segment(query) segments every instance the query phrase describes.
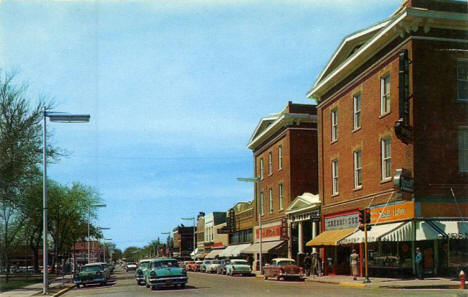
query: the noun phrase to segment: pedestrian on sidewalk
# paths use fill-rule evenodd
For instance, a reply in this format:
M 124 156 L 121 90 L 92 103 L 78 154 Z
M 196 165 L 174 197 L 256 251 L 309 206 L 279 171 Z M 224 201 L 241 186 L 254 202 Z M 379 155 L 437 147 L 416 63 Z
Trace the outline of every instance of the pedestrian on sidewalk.
M 417 246 L 416 251 L 415 261 L 416 265 L 416 270 L 417 278 L 421 280 L 425 279 L 424 278 L 424 270 L 423 266 L 424 260 L 423 255 L 419 246 L 418 248 Z
M 311 270 L 312 260 L 310 254 L 311 253 L 307 253 L 304 259 L 304 263 L 303 261 L 304 267 L 304 271 L 306 275 L 306 276 L 310 276 Z
M 358 268 L 359 253 L 358 255 L 355 248 L 354 250 L 353 248 L 351 256 L 350 257 L 351 273 L 352 271 L 353 280 L 357 280 L 357 276 L 359 275 Z

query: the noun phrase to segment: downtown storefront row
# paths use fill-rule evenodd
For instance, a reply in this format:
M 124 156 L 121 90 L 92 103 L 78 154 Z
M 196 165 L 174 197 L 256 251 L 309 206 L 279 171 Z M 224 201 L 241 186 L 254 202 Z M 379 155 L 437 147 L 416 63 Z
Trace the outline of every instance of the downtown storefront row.
M 430 207 L 413 201 L 397 201 L 395 202 L 371 207 L 371 230 L 367 232 L 369 276 L 408 276 L 415 273 L 415 253 L 416 247 L 420 247 L 423 253 L 423 266 L 426 274 L 435 275 L 452 273 L 468 263 L 468 219 L 461 217 L 446 217 L 442 218 L 421 216 L 424 207 Z M 363 276 L 364 238 L 364 232 L 358 229 L 359 221 L 359 211 L 355 210 L 326 216 L 323 218 L 325 229 L 322 234 L 307 243 L 308 246 L 320 247 L 325 274 L 350 274 L 349 256 L 354 248 L 360 254 L 360 271 Z

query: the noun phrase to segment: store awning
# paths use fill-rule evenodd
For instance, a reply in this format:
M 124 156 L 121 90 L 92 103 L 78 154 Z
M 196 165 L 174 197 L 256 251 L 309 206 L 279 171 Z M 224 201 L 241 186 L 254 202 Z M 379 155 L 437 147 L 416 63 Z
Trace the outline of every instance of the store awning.
M 431 225 L 433 225 L 434 226 L 436 230 L 440 231 L 441 233 L 440 237 L 444 238 L 455 239 L 467 239 L 468 237 L 468 221 L 430 221 Z
M 266 254 L 270 252 L 270 250 L 276 249 L 277 248 L 281 246 L 285 241 L 280 240 L 278 241 L 262 242 L 262 254 Z M 260 248 L 260 244 L 259 243 L 255 243 L 250 245 L 241 251 L 241 253 L 248 254 L 255 254 L 259 253 Z
M 197 254 L 195 257 L 195 259 L 204 259 L 208 253 L 200 253 L 202 254 Z
M 219 255 L 219 257 L 236 257 L 240 255 L 241 251 L 251 245 L 249 244 L 241 244 L 239 245 L 232 245 L 225 248 Z
M 402 225 L 398 228 L 388 233 L 380 238 L 381 241 L 413 241 L 413 222 L 409 221 Z M 417 221 L 415 224 L 416 228 L 415 234 L 416 236 L 414 241 L 431 240 L 437 239 L 441 237 L 441 233 L 428 222 L 424 221 Z
M 370 231 L 367 232 L 367 242 L 375 242 L 379 240 L 383 236 L 405 224 L 404 222 L 394 223 L 384 224 L 372 226 Z M 353 233 L 339 241 L 339 244 L 348 244 L 361 243 L 365 241 L 365 236 L 364 231 L 358 230 Z
M 195 249 L 195 250 L 190 253 L 190 255 L 193 259 L 195 256 L 198 252 L 198 248 Z
M 348 229 L 333 230 L 325 231 L 306 243 L 306 246 L 336 246 L 340 240 L 354 232 L 357 228 L 346 228 Z
M 205 258 L 208 259 L 214 259 L 225 249 L 215 249 L 211 251 L 209 251 L 211 252 L 207 254 Z

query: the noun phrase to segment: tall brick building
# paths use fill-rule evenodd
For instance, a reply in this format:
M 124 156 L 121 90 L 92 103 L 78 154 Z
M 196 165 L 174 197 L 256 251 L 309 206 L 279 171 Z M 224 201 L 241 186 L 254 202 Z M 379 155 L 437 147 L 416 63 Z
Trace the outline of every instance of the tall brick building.
M 258 261 L 259 243 L 259 212 L 262 220 L 262 252 L 266 260 L 276 256 L 285 256 L 292 253 L 287 249 L 293 245 L 287 243 L 288 239 L 297 240 L 297 236 L 292 237 L 288 227 L 286 210 L 292 201 L 298 196 L 306 192 L 313 193 L 318 193 L 317 176 L 317 119 L 315 106 L 289 102 L 284 110 L 279 113 L 262 118 L 249 141 L 248 148 L 252 150 L 254 155 L 254 171 L 259 180 L 256 185 L 253 207 L 254 220 L 253 245 L 242 252 L 254 255 L 255 261 Z M 309 236 L 313 233 L 311 224 L 301 230 Z
M 349 254 L 353 246 L 362 253 L 363 231 L 356 231 L 359 209 L 370 208 L 372 229 L 369 233 L 369 264 L 372 273 L 414 273 L 414 256 L 417 245 L 424 250 L 424 267 L 427 273 L 441 273 L 468 261 L 468 224 L 468 135 L 468 18 L 466 2 L 446 0 L 408 0 L 389 18 L 371 27 L 345 37 L 343 41 L 317 79 L 308 96 L 317 100 L 319 136 L 319 188 L 322 205 L 322 234 L 307 245 L 325 247 L 322 251 L 328 272 L 349 273 Z

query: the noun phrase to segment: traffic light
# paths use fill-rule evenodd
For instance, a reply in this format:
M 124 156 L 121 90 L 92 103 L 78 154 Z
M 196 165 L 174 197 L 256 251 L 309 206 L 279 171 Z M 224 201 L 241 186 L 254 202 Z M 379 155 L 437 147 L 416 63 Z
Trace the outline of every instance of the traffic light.
M 370 223 L 371 219 L 371 215 L 370 210 L 369 208 L 364 208 L 366 209 L 359 210 L 359 220 L 360 226 L 359 224 L 359 229 L 363 231 L 365 230 L 364 225 L 367 225 L 367 231 L 370 231 L 371 229 Z
M 365 211 L 365 222 L 366 224 L 370 224 L 371 220 L 371 213 L 369 208 L 367 208 L 363 211 Z
M 365 222 L 365 218 L 366 212 L 365 214 L 365 209 L 361 209 L 363 210 L 359 210 L 359 222 L 360 224 L 364 224 Z

